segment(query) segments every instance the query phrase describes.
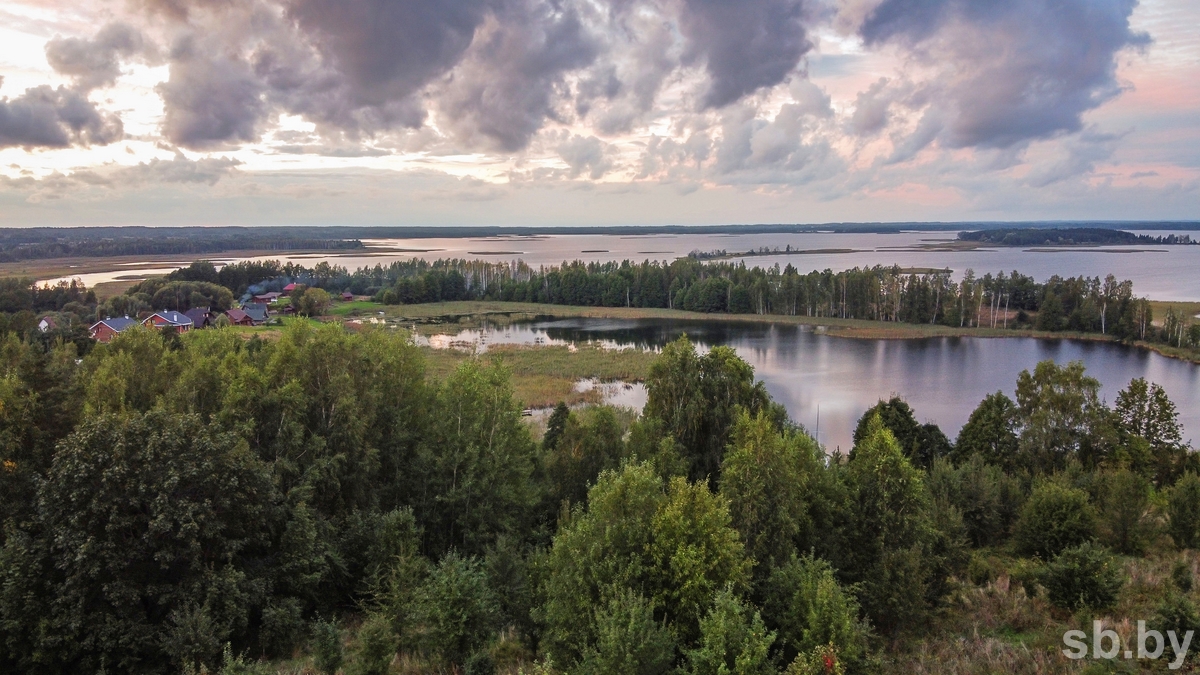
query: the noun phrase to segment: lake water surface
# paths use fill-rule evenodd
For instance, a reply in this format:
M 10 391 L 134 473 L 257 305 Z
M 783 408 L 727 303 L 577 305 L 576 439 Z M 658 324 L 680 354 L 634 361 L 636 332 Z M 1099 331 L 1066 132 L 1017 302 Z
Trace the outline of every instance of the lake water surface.
M 367 240 L 368 251 L 245 258 L 213 256 L 214 263 L 278 259 L 311 266 L 324 261 L 351 269 L 409 259 L 467 258 L 503 262 L 520 259 L 535 267 L 576 260 L 595 261 L 649 260 L 670 261 L 696 251 L 725 250 L 731 252 L 792 247 L 804 254 L 740 257 L 749 266 L 795 265 L 801 272 L 829 269 L 840 271 L 855 267 L 897 264 L 906 267 L 950 268 L 958 279 L 970 268 L 979 274 L 1018 270 L 1042 282 L 1052 275 L 1102 277 L 1112 272 L 1120 280 L 1133 280 L 1136 294 L 1158 300 L 1200 301 L 1200 246 L 1123 246 L 1064 249 L 1011 248 L 999 247 L 966 251 L 926 250 L 930 246 L 942 246 L 956 238 L 956 232 L 912 232 L 880 234 L 862 233 L 620 235 L 561 235 L 512 237 Z M 77 275 L 88 287 L 123 277 L 165 274 L 174 268 L 165 266 L 158 268 Z M 1138 232 L 1158 236 L 1168 232 Z
M 753 366 L 775 400 L 785 405 L 793 419 L 815 432 L 820 414 L 819 440 L 830 449 L 849 449 L 854 424 L 866 408 L 896 393 L 911 404 L 920 422 L 936 422 L 953 439 L 974 408 L 987 394 L 1000 390 L 1013 397 L 1018 373 L 1048 358 L 1062 364 L 1075 360 L 1083 361 L 1089 374 L 1102 382 L 1102 395 L 1110 404 L 1130 380 L 1140 376 L 1161 384 L 1178 407 L 1186 438 L 1200 439 L 1200 366 L 1168 358 L 1149 351 L 1109 343 L 1025 338 L 977 338 L 949 337 L 883 340 L 833 337 L 802 326 L 762 323 L 574 318 L 528 322 L 438 337 L 443 346 L 475 344 L 482 350 L 489 344 L 516 343 L 568 344 L 595 341 L 611 348 L 657 349 L 685 333 L 703 349 L 716 345 L 729 345 Z

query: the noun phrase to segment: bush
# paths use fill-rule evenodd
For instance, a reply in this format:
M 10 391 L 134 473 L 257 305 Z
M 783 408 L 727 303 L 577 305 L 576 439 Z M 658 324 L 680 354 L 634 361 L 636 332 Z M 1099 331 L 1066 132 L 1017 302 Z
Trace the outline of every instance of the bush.
M 387 619 L 380 615 L 376 614 L 368 617 L 358 632 L 358 644 L 354 660 L 349 671 L 353 675 L 386 675 L 396 654 L 396 638 Z
M 683 672 L 689 675 L 775 675 L 776 671 L 769 657 L 769 650 L 776 637 L 776 633 L 768 632 L 757 611 L 751 613 L 752 607 L 747 607 L 728 587 L 717 594 L 712 609 L 700 622 L 701 639 L 698 648 L 687 652 L 688 666 Z
M 1162 632 L 1174 631 L 1181 636 L 1189 631 L 1200 630 L 1200 617 L 1194 604 L 1187 595 L 1171 593 L 1158 607 L 1153 623 L 1154 627 Z
M 1117 552 L 1128 555 L 1139 555 L 1144 548 L 1148 533 L 1144 520 L 1151 492 L 1151 485 L 1148 479 L 1127 469 L 1122 469 L 1103 477 L 1102 506 L 1104 538 L 1106 543 Z
M 444 557 L 416 593 L 417 614 L 424 631 L 420 639 L 421 646 L 440 658 L 452 664 L 464 665 L 490 641 L 497 627 L 499 611 L 495 596 L 488 584 L 484 567 L 479 559 L 463 557 L 452 551 Z
M 1023 508 L 1016 527 L 1015 542 L 1020 553 L 1045 559 L 1051 558 L 1068 548 L 1074 547 L 1094 539 L 1096 535 L 1097 525 L 1095 513 L 1085 492 L 1048 481 L 1038 485 Z
M 1048 599 L 1054 606 L 1073 611 L 1083 608 L 1097 610 L 1114 606 L 1123 583 L 1122 572 L 1117 562 L 1107 549 L 1089 542 L 1063 551 L 1042 572 L 1040 581 L 1047 590 Z
M 675 640 L 667 626 L 655 620 L 652 605 L 640 595 L 628 589 L 619 589 L 602 609 L 596 612 L 595 621 L 597 636 L 595 645 L 587 650 L 577 672 L 581 675 L 663 675 L 672 671 L 675 654 Z
M 336 622 L 320 620 L 314 624 L 313 651 L 315 668 L 324 675 L 334 675 L 341 666 L 344 659 L 343 649 L 340 632 Z
M 1179 549 L 1196 548 L 1200 540 L 1200 477 L 1188 471 L 1169 491 L 1167 511 L 1168 521 L 1168 531 Z
M 763 615 L 768 627 L 778 632 L 777 648 L 786 663 L 805 653 L 827 646 L 836 650 L 841 659 L 853 665 L 861 663 L 865 657 L 869 636 L 869 627 L 859 620 L 859 607 L 855 598 L 837 583 L 831 566 L 824 560 L 807 557 L 791 559 L 787 564 L 773 570 L 764 590 Z

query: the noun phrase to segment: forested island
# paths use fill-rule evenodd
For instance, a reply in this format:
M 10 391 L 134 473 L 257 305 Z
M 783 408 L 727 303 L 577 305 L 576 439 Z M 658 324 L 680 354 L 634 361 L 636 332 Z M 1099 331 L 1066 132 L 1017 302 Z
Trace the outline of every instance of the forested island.
M 1100 228 L 996 228 L 992 229 L 959 232 L 958 239 L 962 241 L 1004 246 L 1083 246 L 1145 244 L 1164 245 L 1191 245 L 1200 243 L 1187 234 L 1158 236 L 1138 234 L 1124 230 Z
M 740 674 L 1077 672 L 1084 666 L 1061 655 L 1061 633 L 1100 618 L 1130 641 L 1134 618 L 1163 631 L 1200 625 L 1192 583 L 1200 534 L 1200 461 L 1183 442 L 1173 404 L 1155 384 L 1135 379 L 1107 407 L 1081 365 L 1044 363 L 1018 377 L 1015 400 L 997 392 L 982 401 L 954 442 L 899 398 L 863 411 L 848 455 L 829 455 L 769 397 L 748 364 L 722 346 L 701 355 L 685 338 L 667 346 L 649 369 L 647 404 L 636 418 L 607 407 L 555 410 L 541 436 L 524 422 L 503 362 L 470 357 L 445 377 L 431 377 L 422 351 L 401 331 L 293 322 L 271 341 L 220 328 L 177 335 L 136 327 L 81 356 L 73 343 L 31 341 L 9 332 L 0 345 L 0 671 L 49 673 L 435 673 Z

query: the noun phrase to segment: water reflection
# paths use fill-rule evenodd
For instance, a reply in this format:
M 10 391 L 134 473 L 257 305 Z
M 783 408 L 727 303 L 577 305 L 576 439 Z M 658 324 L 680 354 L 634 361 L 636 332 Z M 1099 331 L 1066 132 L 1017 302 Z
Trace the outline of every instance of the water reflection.
M 461 333 L 450 338 L 479 345 L 513 343 L 569 344 L 591 342 L 611 347 L 657 349 L 686 332 L 703 350 L 715 345 L 729 345 L 751 364 L 774 398 L 786 406 L 793 419 L 816 431 L 819 408 L 821 441 L 831 448 L 849 448 L 853 425 L 862 412 L 881 398 L 897 394 L 909 400 L 921 422 L 934 421 L 953 439 L 981 398 L 1000 389 L 1013 397 L 1018 373 L 1048 358 L 1060 363 L 1082 359 L 1090 375 L 1102 382 L 1102 396 L 1111 403 L 1132 378 L 1143 377 L 1162 385 L 1179 409 L 1186 438 L 1200 430 L 1200 366 L 1117 344 L 1057 339 L 944 337 L 904 340 L 851 339 L 829 336 L 800 325 L 664 320 L 630 320 L 577 318 L 536 321 Z

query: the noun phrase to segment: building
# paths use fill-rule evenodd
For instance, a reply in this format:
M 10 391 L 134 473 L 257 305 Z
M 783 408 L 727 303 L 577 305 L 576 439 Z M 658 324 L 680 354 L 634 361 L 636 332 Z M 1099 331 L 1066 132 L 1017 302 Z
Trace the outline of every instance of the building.
M 56 330 L 58 327 L 57 323 L 52 316 L 46 316 L 41 319 L 37 325 L 38 330 L 43 333 L 53 330 Z
M 296 290 L 298 284 L 290 283 L 283 287 L 283 293 L 290 293 Z
M 241 326 L 249 326 L 254 325 L 254 323 L 250 316 L 244 310 L 234 308 L 225 312 L 225 314 L 229 319 L 232 325 Z
M 156 312 L 142 321 L 142 325 L 151 328 L 163 330 L 172 330 L 178 333 L 183 333 L 192 329 L 194 325 L 191 319 L 185 315 L 176 311 L 170 310 L 165 310 Z
M 208 307 L 202 308 L 192 308 L 183 314 L 193 322 L 193 327 L 198 329 L 207 327 L 212 325 L 215 317 Z
M 254 303 L 259 304 L 269 304 L 275 302 L 281 298 L 283 294 L 279 292 L 269 292 L 262 294 L 253 296 Z
M 346 291 L 341 294 L 342 301 L 351 301 L 354 299 L 354 295 L 350 291 Z
M 102 320 L 91 326 L 89 332 L 92 338 L 101 343 L 107 343 L 113 339 L 116 335 L 138 324 L 137 320 L 127 317 L 111 318 Z
M 254 325 L 260 325 L 266 323 L 269 317 L 269 313 L 266 306 L 262 304 L 253 303 L 242 306 L 242 311 L 250 317 Z

